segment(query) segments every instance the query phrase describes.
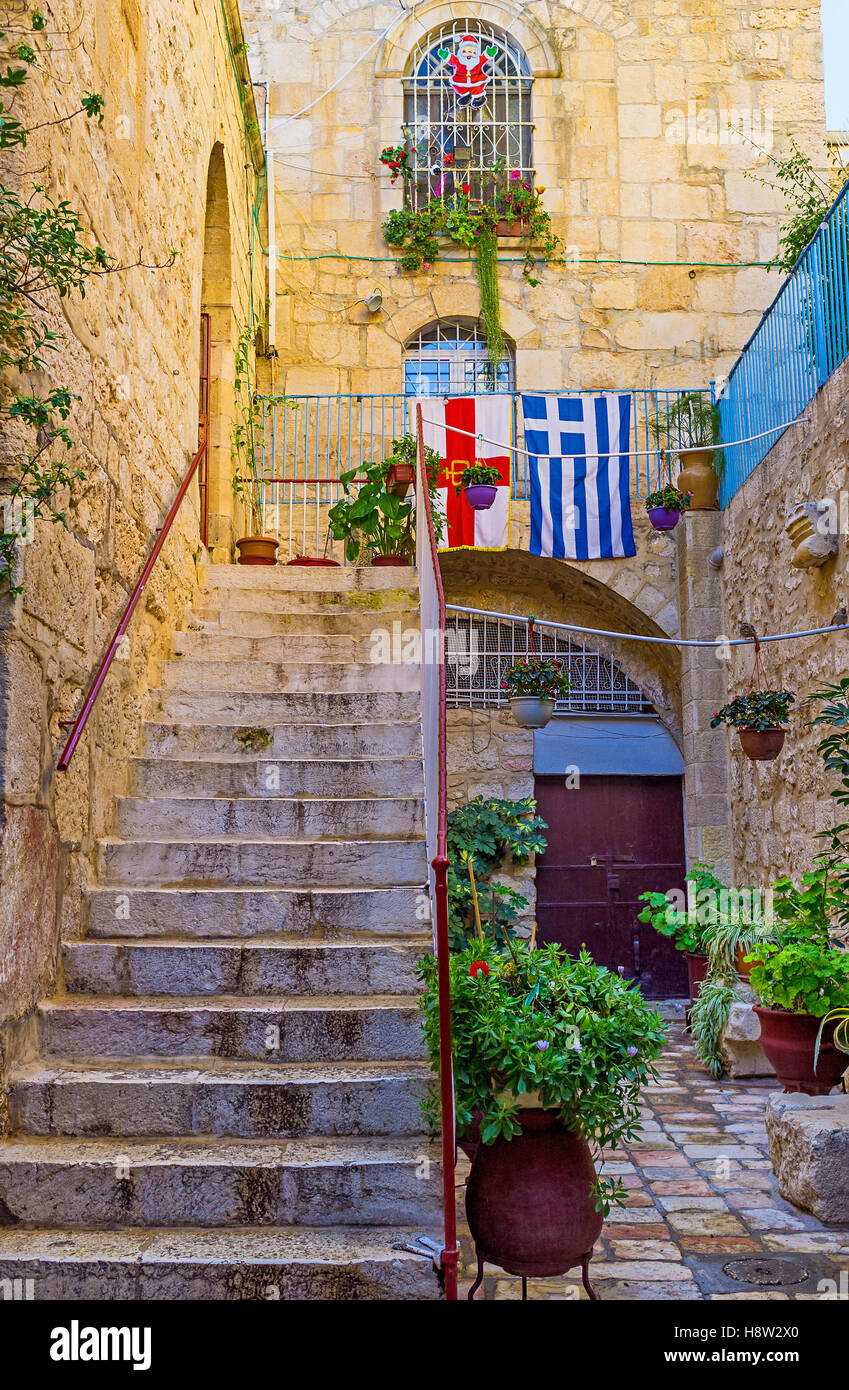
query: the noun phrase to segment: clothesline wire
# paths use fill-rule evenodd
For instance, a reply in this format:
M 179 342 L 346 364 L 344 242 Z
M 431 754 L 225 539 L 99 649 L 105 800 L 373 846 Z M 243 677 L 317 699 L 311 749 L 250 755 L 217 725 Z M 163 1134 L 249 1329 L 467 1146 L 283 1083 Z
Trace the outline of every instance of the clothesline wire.
M 835 624 L 815 629 L 778 634 L 736 638 L 732 639 L 723 636 L 710 640 L 683 639 L 643 635 L 593 628 L 550 620 L 534 618 L 535 626 L 623 640 L 680 647 L 690 647 L 716 649 L 787 640 L 849 630 L 849 623 Z M 447 603 L 445 611 L 526 624 L 529 620 L 527 616 L 478 609 Z
M 529 459 L 540 458 L 541 454 L 533 453 L 518 446 L 488 438 L 481 433 L 464 429 L 422 416 L 423 423 L 445 431 L 469 437 L 511 453 L 520 454 Z M 700 446 L 692 446 L 665 450 L 659 446 L 655 449 L 643 450 L 608 450 L 603 453 L 581 453 L 573 456 L 583 458 L 632 457 L 636 458 L 662 455 L 665 452 L 690 452 Z M 767 438 L 792 426 L 810 422 L 810 417 L 802 417 L 786 422 L 760 434 L 735 441 L 723 442 L 715 446 L 724 450 Z

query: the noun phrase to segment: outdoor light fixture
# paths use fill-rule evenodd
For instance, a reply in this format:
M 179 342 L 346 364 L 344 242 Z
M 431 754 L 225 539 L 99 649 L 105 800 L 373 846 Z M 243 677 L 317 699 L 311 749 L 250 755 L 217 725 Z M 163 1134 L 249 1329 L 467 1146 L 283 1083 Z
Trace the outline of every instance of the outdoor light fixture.
M 379 312 L 382 307 L 383 301 L 382 291 L 379 288 L 372 291 L 369 295 L 364 298 L 363 302 L 367 310 L 371 314 L 375 314 Z

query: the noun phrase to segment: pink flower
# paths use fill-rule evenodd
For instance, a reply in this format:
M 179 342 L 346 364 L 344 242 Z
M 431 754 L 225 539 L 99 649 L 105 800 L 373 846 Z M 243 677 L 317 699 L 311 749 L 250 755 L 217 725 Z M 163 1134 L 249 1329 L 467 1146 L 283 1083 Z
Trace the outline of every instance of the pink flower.
M 516 170 L 511 171 L 509 176 L 511 180 L 517 180 L 521 178 L 521 172 Z

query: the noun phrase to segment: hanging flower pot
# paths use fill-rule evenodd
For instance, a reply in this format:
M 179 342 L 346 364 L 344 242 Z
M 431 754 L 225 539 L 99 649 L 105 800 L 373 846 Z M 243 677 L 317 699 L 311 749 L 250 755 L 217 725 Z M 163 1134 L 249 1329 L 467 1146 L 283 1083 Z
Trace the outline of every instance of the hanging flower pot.
M 786 736 L 786 731 L 779 727 L 775 726 L 763 729 L 745 728 L 739 728 L 739 740 L 745 754 L 753 761 L 774 761 L 780 753 L 784 744 Z
M 516 661 L 505 671 L 501 684 L 507 694 L 512 712 L 517 722 L 524 728 L 543 728 L 552 718 L 557 700 L 567 695 L 571 683 L 557 658 L 534 654 L 532 650 L 534 635 L 534 619 L 532 615 L 529 622 L 528 652 L 525 657 Z
M 660 532 L 672 530 L 677 525 L 681 515 L 690 505 L 690 494 L 681 491 L 670 483 L 650 494 L 644 501 L 649 520 L 653 528 Z
M 553 716 L 555 707 L 555 700 L 526 695 L 510 697 L 509 702 L 511 711 L 517 723 L 522 727 L 536 729 L 545 727 Z
M 272 537 L 253 535 L 241 538 L 235 542 L 238 553 L 238 564 L 243 565 L 276 565 L 279 541 Z
M 466 500 L 471 508 L 477 511 L 488 510 L 494 503 L 497 493 L 496 485 L 502 480 L 498 468 L 488 465 L 477 459 L 474 464 L 463 469 L 460 486 L 455 489 L 458 495 L 462 489 Z
M 473 510 L 482 511 L 490 509 L 495 501 L 497 490 L 495 486 L 483 484 L 472 484 L 464 489 L 464 495 L 469 505 Z

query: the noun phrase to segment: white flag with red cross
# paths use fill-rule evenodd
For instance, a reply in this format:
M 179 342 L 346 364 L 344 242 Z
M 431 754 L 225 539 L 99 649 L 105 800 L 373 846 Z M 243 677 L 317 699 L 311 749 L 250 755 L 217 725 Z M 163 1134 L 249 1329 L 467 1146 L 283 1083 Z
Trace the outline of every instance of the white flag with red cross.
M 508 547 L 513 399 L 510 395 L 432 396 L 421 399 L 424 442 L 440 455 L 441 466 L 434 506 L 448 521 L 440 549 L 471 548 L 502 550 Z M 472 510 L 461 488 L 462 471 L 479 461 L 498 471 L 495 500 L 488 510 Z

